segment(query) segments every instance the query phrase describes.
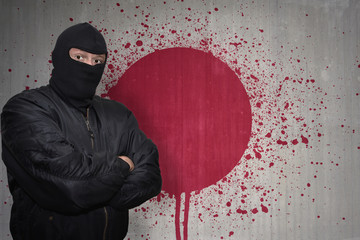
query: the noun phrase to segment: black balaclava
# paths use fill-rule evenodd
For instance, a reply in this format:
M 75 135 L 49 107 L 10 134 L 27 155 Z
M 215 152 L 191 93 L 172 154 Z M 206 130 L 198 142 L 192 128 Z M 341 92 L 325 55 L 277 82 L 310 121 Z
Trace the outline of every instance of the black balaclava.
M 52 76 L 50 80 L 50 85 L 63 100 L 82 112 L 86 113 L 86 108 L 90 106 L 97 87 L 101 79 L 104 70 L 105 64 L 99 64 L 92 66 L 75 60 L 70 57 L 69 52 L 70 48 L 77 48 L 90 53 L 97 54 L 107 54 L 106 42 L 100 32 L 88 23 L 81 23 L 68 28 L 59 35 L 54 49 L 52 53 L 52 62 L 54 67 L 52 71 Z

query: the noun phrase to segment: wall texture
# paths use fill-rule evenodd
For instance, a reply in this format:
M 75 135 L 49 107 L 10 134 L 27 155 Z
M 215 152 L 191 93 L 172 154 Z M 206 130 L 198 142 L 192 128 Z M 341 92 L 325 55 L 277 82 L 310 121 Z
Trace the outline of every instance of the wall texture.
M 130 227 L 127 239 L 313 239 L 360 239 L 360 104 L 360 1 L 354 0 L 171 0 L 106 0 L 100 1 L 60 0 L 12 1 L 0 0 L 0 56 L 3 61 L 0 65 L 0 108 L 15 93 L 47 84 L 51 73 L 51 53 L 58 35 L 67 27 L 79 22 L 89 22 L 102 31 L 108 43 L 109 61 L 97 94 L 123 102 L 134 111 L 143 129 L 159 146 L 164 185 L 162 194 L 131 211 Z M 6 167 L 0 162 L 0 240 L 11 239 L 8 225 L 12 200 L 7 185 Z

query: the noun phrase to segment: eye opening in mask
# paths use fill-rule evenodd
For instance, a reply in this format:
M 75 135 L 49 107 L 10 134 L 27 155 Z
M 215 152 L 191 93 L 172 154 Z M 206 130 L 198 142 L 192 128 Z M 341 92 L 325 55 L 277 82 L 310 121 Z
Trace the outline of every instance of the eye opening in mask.
M 93 66 L 100 64 L 104 64 L 106 59 L 106 54 L 95 54 L 76 48 L 71 48 L 69 51 L 69 55 L 73 60 L 87 64 Z

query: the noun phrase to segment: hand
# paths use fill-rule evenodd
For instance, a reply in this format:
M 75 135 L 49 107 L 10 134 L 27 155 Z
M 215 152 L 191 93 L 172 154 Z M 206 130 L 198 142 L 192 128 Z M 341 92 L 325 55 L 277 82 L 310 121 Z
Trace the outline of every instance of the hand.
M 118 156 L 118 158 L 122 159 L 124 161 L 129 164 L 130 168 L 129 170 L 130 172 L 134 170 L 134 166 L 135 167 L 133 162 L 129 157 L 125 156 Z

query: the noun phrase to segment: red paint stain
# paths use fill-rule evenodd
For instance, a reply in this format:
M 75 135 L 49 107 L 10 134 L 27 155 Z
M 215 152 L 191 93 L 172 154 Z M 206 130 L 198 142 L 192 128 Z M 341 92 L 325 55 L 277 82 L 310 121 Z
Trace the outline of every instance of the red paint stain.
M 242 214 L 247 214 L 247 210 L 243 210 L 239 208 L 239 209 L 236 210 L 237 213 Z
M 262 212 L 267 213 L 268 213 L 268 208 L 262 204 L 261 205 Z
M 307 144 L 309 143 L 307 142 L 309 142 L 307 138 L 302 135 L 301 134 L 302 142 L 302 143 Z
M 140 47 L 141 46 L 143 45 L 143 42 L 140 40 L 139 39 L 136 43 L 136 45 Z
M 257 151 L 254 149 L 253 150 L 255 154 L 255 157 L 259 159 L 261 159 L 262 155 Z
M 257 77 L 251 74 L 250 77 L 252 79 L 256 81 L 254 82 L 258 82 L 259 80 Z
M 71 22 L 75 19 L 72 18 L 69 18 L 69 19 Z
M 267 58 L 273 54 L 270 49 L 266 49 L 268 41 L 255 31 L 260 31 L 257 25 L 254 29 L 244 27 L 236 33 L 224 33 L 221 45 L 216 39 L 212 39 L 213 34 L 218 34 L 207 27 L 210 22 L 206 13 L 211 7 L 200 10 L 195 7 L 185 12 L 189 15 L 184 18 L 169 16 L 169 22 L 163 24 L 151 22 L 146 11 L 137 12 L 138 24 L 142 22 L 144 27 L 133 33 L 123 31 L 124 35 L 133 34 L 134 39 L 139 39 L 150 44 L 143 48 L 130 48 L 132 44 L 126 44 L 127 48 L 124 54 L 119 52 L 120 56 L 115 60 L 119 63 L 125 61 L 125 66 L 131 66 L 146 52 L 151 52 L 174 46 L 189 46 L 216 54 L 233 69 L 244 85 L 246 89 L 253 107 L 253 128 L 252 135 L 256 141 L 249 142 L 249 150 L 241 161 L 241 166 L 244 170 L 229 174 L 219 182 L 226 184 L 241 180 L 241 196 L 232 196 L 241 198 L 242 209 L 250 209 L 249 205 L 254 203 L 249 196 L 253 194 L 260 194 L 261 189 L 268 189 L 268 195 L 259 201 L 265 202 L 272 198 L 276 201 L 285 195 L 275 182 L 269 187 L 266 182 L 256 187 L 256 178 L 261 175 L 263 171 L 271 171 L 280 179 L 286 178 L 290 179 L 293 174 L 303 174 L 299 165 L 299 171 L 290 172 L 283 168 L 287 164 L 292 164 L 296 162 L 295 147 L 300 142 L 304 143 L 301 137 L 295 138 L 289 133 L 306 136 L 307 142 L 310 136 L 316 136 L 320 130 L 313 127 L 321 114 L 320 107 L 325 107 L 323 102 L 312 107 L 311 112 L 303 117 L 300 106 L 304 106 L 304 97 L 313 94 L 321 100 L 325 93 L 315 85 L 315 80 L 303 73 L 307 61 L 298 54 L 301 49 L 289 43 L 280 43 L 282 50 L 289 49 L 293 55 L 288 62 L 284 62 L 280 55 L 276 60 Z M 218 194 L 223 201 L 216 203 L 211 203 L 212 208 L 207 209 L 214 212 L 210 216 L 214 216 L 219 220 L 219 213 L 224 205 L 225 192 L 215 190 L 210 194 Z M 113 79 L 124 74 L 118 65 L 109 71 Z M 183 214 L 186 209 L 184 202 L 187 198 L 187 192 L 182 203 L 176 206 L 176 210 Z M 173 29 L 176 24 L 188 25 L 188 32 Z M 288 157 L 277 153 L 278 143 L 283 150 L 290 150 Z M 113 48 L 122 49 L 128 38 L 124 37 Z M 202 202 L 202 197 L 197 198 L 196 191 L 192 199 L 198 199 L 196 204 L 207 204 L 206 201 Z M 292 72 L 287 72 L 283 69 L 284 63 L 292 65 Z M 290 183 L 294 189 L 299 188 L 302 183 L 298 182 Z M 319 168 L 323 164 L 315 161 L 313 167 Z M 315 180 L 310 173 L 308 182 Z M 179 195 L 174 195 L 177 202 L 181 200 Z M 262 155 L 261 159 L 256 157 L 256 151 Z M 177 228 L 186 222 L 178 221 Z M 239 218 L 252 217 L 245 214 Z M 120 72 L 115 76 L 114 70 Z M 223 188 L 216 184 L 215 188 Z M 215 11 L 211 17 L 216 17 Z M 229 44 L 224 48 L 219 46 Z M 250 60 L 256 56 L 256 61 Z M 129 17 L 133 18 L 133 11 Z M 309 116 L 316 111 L 316 115 Z M 177 236 L 181 236 L 178 229 Z M 158 31 L 151 32 L 152 28 Z M 205 216 L 200 216 L 208 221 Z M 276 79 L 277 75 L 282 78 Z M 135 40 L 133 45 L 137 46 Z M 310 193 L 308 197 L 311 202 Z M 256 39 L 259 35 L 262 38 Z M 155 15 L 154 20 L 158 20 Z M 156 44 L 152 45 L 155 40 Z M 263 213 L 259 207 L 259 211 Z
M 277 139 L 277 143 L 280 145 L 286 146 L 288 144 L 287 141 L 283 141 L 279 139 L 278 141 Z
M 132 110 L 139 121 L 140 127 L 157 145 L 160 153 L 160 164 L 163 180 L 163 190 L 176 197 L 176 210 L 175 219 L 177 239 L 180 239 L 180 198 L 181 194 L 185 192 L 185 203 L 183 229 L 183 237 L 187 240 L 187 226 L 189 206 L 189 196 L 192 191 L 200 190 L 210 185 L 214 184 L 229 173 L 239 161 L 245 150 L 250 137 L 252 120 L 249 99 L 245 90 L 236 74 L 224 63 L 209 53 L 187 48 L 170 48 L 152 53 L 139 60 L 127 70 L 119 80 L 118 84 L 109 89 L 107 95 L 112 99 L 122 102 Z M 138 41 L 137 46 L 142 45 L 142 41 Z

